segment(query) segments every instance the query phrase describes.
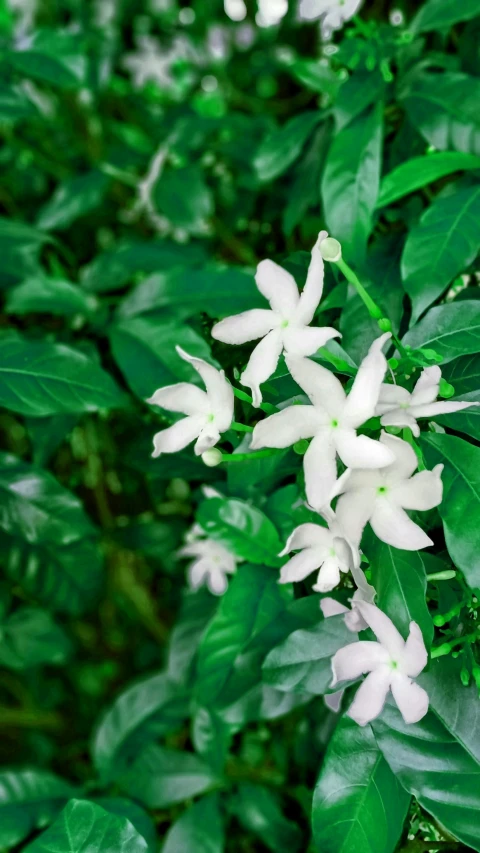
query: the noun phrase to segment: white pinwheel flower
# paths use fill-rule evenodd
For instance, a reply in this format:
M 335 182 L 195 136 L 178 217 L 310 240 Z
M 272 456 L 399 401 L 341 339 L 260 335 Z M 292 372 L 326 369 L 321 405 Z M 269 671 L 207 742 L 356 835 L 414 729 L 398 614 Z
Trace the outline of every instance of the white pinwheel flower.
M 280 583 L 286 583 L 302 581 L 315 570 L 319 570 L 318 578 L 312 589 L 319 592 L 327 592 L 337 586 L 340 581 L 340 573 L 349 571 L 359 559 L 358 553 L 344 537 L 340 528 L 335 519 L 331 517 L 328 528 L 312 523 L 305 523 L 296 528 L 289 537 L 284 550 L 278 556 L 284 556 L 292 550 L 299 550 L 281 569 Z
M 270 303 L 271 309 L 252 309 L 220 321 L 212 329 L 212 336 L 219 341 L 230 344 L 241 344 L 262 338 L 253 351 L 240 382 L 251 389 L 254 407 L 262 403 L 260 387 L 274 372 L 282 352 L 304 356 L 313 354 L 330 339 L 342 336 L 335 329 L 328 327 L 309 327 L 322 296 L 324 275 L 324 262 L 319 248 L 320 244 L 327 236 L 327 232 L 321 231 L 312 252 L 305 286 L 300 296 L 293 276 L 271 260 L 263 260 L 258 266 L 255 279 L 258 289 Z
M 342 28 L 344 23 L 352 18 L 356 13 L 364 0 L 300 0 L 299 9 L 299 17 L 304 20 L 314 20 L 323 15 L 322 24 L 322 32 L 323 38 L 328 38 L 333 30 L 337 30 Z
M 227 381 L 223 370 L 218 370 L 200 358 L 192 357 L 177 345 L 176 350 L 180 357 L 191 364 L 205 382 L 206 392 L 191 383 L 182 382 L 158 389 L 147 402 L 171 411 L 183 413 L 186 417 L 156 434 L 153 439 L 154 447 L 153 458 L 163 453 L 173 453 L 183 449 L 196 439 L 195 454 L 200 455 L 217 443 L 221 433 L 229 429 L 233 418 L 234 398 L 232 387 Z
M 376 409 L 376 414 L 381 416 L 381 422 L 383 426 L 390 426 L 409 427 L 416 437 L 421 433 L 416 419 L 456 412 L 471 406 L 479 406 L 478 402 L 437 401 L 441 376 L 441 369 L 437 366 L 431 366 L 423 370 L 412 392 L 400 386 L 393 384 L 383 384 Z
M 355 679 L 368 672 L 367 677 L 358 690 L 347 714 L 362 727 L 378 717 L 382 710 L 390 689 L 406 724 L 415 723 L 424 717 L 428 710 L 429 701 L 427 692 L 412 680 L 419 675 L 426 666 L 428 657 L 421 631 L 417 623 L 410 622 L 408 639 L 404 640 L 390 619 L 377 606 L 359 601 L 357 607 L 365 621 L 375 634 L 379 642 L 361 641 L 350 644 L 337 651 L 332 660 L 333 686 L 340 682 Z
M 211 539 L 196 538 L 204 532 L 197 528 L 187 544 L 176 553 L 180 557 L 195 557 L 188 569 L 188 574 L 190 589 L 196 590 L 205 584 L 214 595 L 222 595 L 228 587 L 227 575 L 235 573 L 238 559 L 221 544 Z
M 351 568 L 352 575 L 357 587 L 350 601 L 351 609 L 332 598 L 323 598 L 320 603 L 321 610 L 325 618 L 335 615 L 345 613 L 345 623 L 349 630 L 356 634 L 368 627 L 362 615 L 356 605 L 359 602 L 366 602 L 373 605 L 376 594 L 376 590 L 368 582 L 365 577 L 364 573 L 358 565 L 354 564 Z
M 432 541 L 422 529 L 410 519 L 405 510 L 429 510 L 439 505 L 442 499 L 442 464 L 437 465 L 432 471 L 422 471 L 412 476 L 418 464 L 414 450 L 407 442 L 397 437 L 382 432 L 380 443 L 390 450 L 396 460 L 390 465 L 378 470 L 363 470 L 351 471 L 350 477 L 344 480 L 341 487 L 342 493 L 336 507 L 336 514 L 340 524 L 352 542 L 359 545 L 364 527 L 369 522 L 374 532 L 381 540 L 394 547 L 405 550 L 416 550 L 432 545 Z
M 355 430 L 374 415 L 381 384 L 387 368 L 387 363 L 381 348 L 390 337 L 390 333 L 386 333 L 373 342 L 367 355 L 360 366 L 348 397 L 341 383 L 333 373 L 311 360 L 294 356 L 286 356 L 286 363 L 293 378 L 311 400 L 312 405 L 294 405 L 270 416 L 256 425 L 252 438 L 251 449 L 265 447 L 284 448 L 292 445 L 301 439 L 313 438 L 304 457 L 304 468 L 307 499 L 313 508 L 320 510 L 329 499 L 337 477 L 336 454 L 350 468 L 379 468 L 390 464 L 395 459 L 392 452 L 386 445 L 363 435 L 358 437 Z

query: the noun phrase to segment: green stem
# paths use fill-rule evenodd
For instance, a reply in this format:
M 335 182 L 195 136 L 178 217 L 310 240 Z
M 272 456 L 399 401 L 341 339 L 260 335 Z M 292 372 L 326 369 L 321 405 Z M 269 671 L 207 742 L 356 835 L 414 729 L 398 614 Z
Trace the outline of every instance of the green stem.
M 243 401 L 253 405 L 253 401 L 252 397 L 239 389 L 232 386 L 234 396 Z M 274 413 L 278 411 L 277 407 L 271 404 L 267 403 L 262 403 L 259 408 L 266 412 L 270 414 Z
M 431 649 L 431 659 L 449 654 L 455 646 L 474 642 L 479 639 L 479 635 L 478 630 L 459 638 L 445 643 Z
M 253 432 L 253 427 L 233 421 L 230 427 L 238 432 Z
M 222 454 L 222 462 L 240 462 L 253 459 L 266 458 L 277 455 L 280 451 L 276 449 L 264 449 L 257 451 L 253 451 L 249 453 Z

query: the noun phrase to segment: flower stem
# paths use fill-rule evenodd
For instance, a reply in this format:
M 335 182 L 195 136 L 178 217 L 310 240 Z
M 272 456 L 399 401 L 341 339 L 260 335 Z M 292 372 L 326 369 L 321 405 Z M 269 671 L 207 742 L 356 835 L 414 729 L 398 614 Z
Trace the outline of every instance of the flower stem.
M 253 401 L 252 397 L 239 389 L 232 386 L 234 396 L 243 401 L 253 405 Z M 266 412 L 270 414 L 278 411 L 277 407 L 271 404 L 267 403 L 262 403 L 259 408 Z
M 258 451 L 254 451 L 247 453 L 222 454 L 222 462 L 240 462 L 255 459 L 266 458 L 277 455 L 280 451 L 277 449 L 263 449 Z
M 479 639 L 479 634 L 477 630 L 454 640 L 444 643 L 439 646 L 432 648 L 431 653 L 431 659 L 449 654 L 455 646 L 467 643 L 473 643 Z
M 235 421 L 231 423 L 231 428 L 237 431 L 238 432 L 253 432 L 253 427 L 239 423 Z

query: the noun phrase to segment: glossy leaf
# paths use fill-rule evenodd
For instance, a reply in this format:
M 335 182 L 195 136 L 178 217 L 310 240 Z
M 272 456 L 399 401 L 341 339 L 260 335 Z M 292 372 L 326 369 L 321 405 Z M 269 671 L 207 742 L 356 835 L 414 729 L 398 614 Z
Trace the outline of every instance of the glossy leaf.
M 196 853 L 223 853 L 225 841 L 221 814 L 217 795 L 207 795 L 188 808 L 170 828 L 165 838 L 161 853 L 186 853 L 189 849 Z
M 17 670 L 22 670 L 43 665 L 61 665 L 67 660 L 71 652 L 71 644 L 64 632 L 53 620 L 47 612 L 39 609 L 27 607 L 21 607 L 4 620 L 0 627 L 1 634 L 0 643 L 0 664 L 10 669 Z
M 441 30 L 446 29 L 459 22 L 469 20 L 480 14 L 480 0 L 465 0 L 461 4 L 457 4 L 454 0 L 429 0 L 419 9 L 410 26 L 415 33 L 426 32 L 430 30 Z
M 403 339 L 403 343 L 415 348 L 420 347 L 433 350 L 441 356 L 443 363 L 447 363 L 460 356 L 478 352 L 480 345 L 480 303 L 474 300 L 442 305 L 430 309 L 423 319 L 410 329 Z
M 382 180 L 377 204 L 377 208 L 391 204 L 409 194 L 447 175 L 460 171 L 475 170 L 480 169 L 480 157 L 459 152 L 446 151 L 419 157 L 412 158 L 402 163 L 386 175 Z
M 0 773 L 0 844 L 3 849 L 9 849 L 20 843 L 35 829 L 40 829 L 50 822 L 68 799 L 75 794 L 74 788 L 62 779 L 44 770 L 36 768 L 27 768 L 23 769 L 3 769 Z
M 37 221 L 37 226 L 43 230 L 62 230 L 68 227 L 79 218 L 94 210 L 101 205 L 109 185 L 109 179 L 99 171 L 94 170 L 83 175 L 79 175 L 59 185 L 50 199 L 40 212 Z
M 377 69 L 373 71 L 357 71 L 349 77 L 340 89 L 335 102 L 334 111 L 337 132 L 347 125 L 371 105 L 382 99 L 385 87 L 384 79 Z
M 148 850 L 152 853 L 156 853 L 157 849 L 157 836 L 156 827 L 151 817 L 139 806 L 131 800 L 120 797 L 103 797 L 96 799 L 96 803 L 107 812 L 122 818 L 126 818 L 133 826 L 140 835 L 147 841 Z
M 189 682 L 192 677 L 194 660 L 200 640 L 208 623 L 213 616 L 219 602 L 205 589 L 199 589 L 198 591 L 185 593 L 177 619 L 171 634 L 168 655 L 167 669 L 169 678 L 174 682 Z
M 211 790 L 218 785 L 221 781 L 215 772 L 200 758 L 192 753 L 163 748 L 151 743 L 143 749 L 134 760 L 129 770 L 119 781 L 124 790 L 136 797 L 150 809 L 164 808 L 186 800 L 197 795 Z
M 261 144 L 254 157 L 254 166 L 259 180 L 263 182 L 271 181 L 285 172 L 299 156 L 310 135 L 322 118 L 321 112 L 302 112 L 292 118 L 284 125 L 265 139 Z
M 458 358 L 446 365 L 442 373 L 445 379 L 452 384 L 455 390 L 455 395 L 452 400 L 480 402 L 480 358 L 477 354 Z M 456 431 L 465 433 L 480 441 L 480 406 L 474 406 L 468 409 L 446 415 L 436 416 L 435 421 Z
M 113 249 L 97 256 L 93 261 L 82 270 L 82 282 L 87 289 L 102 293 L 119 290 L 138 273 L 148 274 L 162 270 L 188 266 L 201 262 L 204 258 L 203 251 L 197 246 L 179 245 L 166 240 L 145 242 L 121 242 Z
M 97 301 L 92 295 L 84 292 L 80 287 L 65 280 L 39 276 L 32 279 L 28 279 L 9 291 L 7 296 L 6 313 L 21 315 L 32 313 L 45 313 L 63 316 L 69 316 L 79 314 L 90 315 L 97 305 Z
M 272 566 L 278 566 L 283 561 L 277 556 L 282 549 L 283 545 L 273 524 L 262 511 L 242 501 L 234 499 L 213 498 L 201 503 L 197 515 L 197 521 L 210 537 L 219 542 L 238 557 L 251 562 Z
M 234 813 L 245 828 L 254 835 L 259 837 L 265 846 L 274 853 L 295 853 L 300 850 L 302 842 L 302 836 L 297 825 L 283 815 L 280 801 L 274 792 L 259 784 L 241 783 L 231 805 Z
M 214 201 L 212 193 L 206 182 L 202 169 L 196 165 L 188 165 L 178 169 L 166 168 L 155 183 L 152 189 L 152 199 L 159 213 L 163 214 L 170 223 L 178 228 L 183 228 L 194 233 L 200 232 L 213 212 L 214 208 Z

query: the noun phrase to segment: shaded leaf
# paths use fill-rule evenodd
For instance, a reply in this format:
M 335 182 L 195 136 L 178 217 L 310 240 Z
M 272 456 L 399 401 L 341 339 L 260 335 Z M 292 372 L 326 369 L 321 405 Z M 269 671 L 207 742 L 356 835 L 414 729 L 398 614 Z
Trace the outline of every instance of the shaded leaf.
M 478 352 L 480 348 L 480 303 L 474 300 L 450 303 L 431 308 L 422 320 L 410 329 L 403 339 L 403 343 L 413 348 L 425 348 L 432 349 L 442 357 L 442 362 L 446 363 L 460 356 Z

